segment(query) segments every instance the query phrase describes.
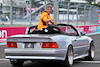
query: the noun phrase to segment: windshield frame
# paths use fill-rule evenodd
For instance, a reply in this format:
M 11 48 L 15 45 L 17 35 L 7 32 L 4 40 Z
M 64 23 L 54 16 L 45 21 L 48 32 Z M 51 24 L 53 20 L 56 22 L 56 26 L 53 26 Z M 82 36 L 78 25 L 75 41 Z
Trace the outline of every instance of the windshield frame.
M 49 25 L 48 28 L 56 28 L 60 31 L 59 32 L 58 34 L 62 34 L 71 36 L 75 36 L 73 35 L 66 34 L 64 31 L 62 31 L 60 27 L 67 27 L 68 26 L 72 28 L 77 34 L 76 36 L 80 36 L 80 35 L 76 28 L 71 25 L 65 24 L 59 24 L 55 25 Z M 37 26 L 31 26 L 29 29 L 28 34 L 54 34 L 54 33 L 30 33 L 32 28 L 35 28 L 37 31 Z M 58 33 L 55 33 L 55 35 L 56 34 Z

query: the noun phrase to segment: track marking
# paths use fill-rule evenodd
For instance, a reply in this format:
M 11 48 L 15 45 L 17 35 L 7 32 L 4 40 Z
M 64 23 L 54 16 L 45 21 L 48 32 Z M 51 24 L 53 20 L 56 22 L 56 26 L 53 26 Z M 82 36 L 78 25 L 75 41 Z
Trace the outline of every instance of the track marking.
M 0 45 L 6 45 L 8 43 L 0 43 Z
M 75 61 L 78 62 L 87 63 L 91 63 L 100 64 L 100 61 Z
M 100 50 L 96 50 L 95 52 L 100 52 Z
M 8 60 L 10 59 L 0 59 L 0 61 L 3 61 Z

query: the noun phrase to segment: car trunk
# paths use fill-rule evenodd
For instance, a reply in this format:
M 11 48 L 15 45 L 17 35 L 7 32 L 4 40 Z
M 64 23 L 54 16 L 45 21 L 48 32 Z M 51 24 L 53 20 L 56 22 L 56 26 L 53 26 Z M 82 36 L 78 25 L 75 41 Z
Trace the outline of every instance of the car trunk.
M 14 47 L 15 46 L 19 49 L 23 49 L 28 48 L 28 49 L 32 48 L 37 49 L 37 50 L 42 48 L 43 43 L 48 43 L 46 44 L 51 43 L 53 42 L 54 44 L 53 40 L 49 37 L 52 37 L 52 35 L 47 35 L 49 36 L 45 35 L 16 35 L 8 38 L 7 39 L 7 44 L 9 44 L 10 44 L 10 47 Z M 51 44 L 47 45 L 48 46 Z M 14 44 L 15 44 L 15 45 L 14 46 Z M 9 46 L 9 45 L 8 45 L 8 46 Z
M 7 42 L 52 42 L 52 41 L 51 37 L 50 39 L 51 35 L 41 35 L 37 34 L 39 35 L 17 35 L 7 38 Z

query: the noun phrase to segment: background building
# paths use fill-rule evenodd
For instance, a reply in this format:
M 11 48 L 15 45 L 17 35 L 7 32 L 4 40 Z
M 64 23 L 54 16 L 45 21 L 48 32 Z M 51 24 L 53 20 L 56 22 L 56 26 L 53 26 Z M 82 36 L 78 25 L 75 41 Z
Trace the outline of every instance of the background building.
M 100 0 L 96 0 L 96 3 L 100 2 Z
M 80 2 L 87 3 L 87 1 L 96 2 L 96 0 L 69 0 L 72 2 Z
M 0 18 L 2 15 L 2 0 L 0 0 Z
M 13 2 L 13 15 L 14 17 L 12 18 L 16 17 L 14 15 L 19 15 L 17 14 L 22 15 L 23 15 L 23 12 L 25 14 L 26 13 L 25 8 L 28 7 L 29 7 L 29 0 L 12 0 Z M 4 17 L 8 16 L 9 18 L 10 14 L 10 7 L 11 3 L 10 5 L 10 0 L 0 0 L 0 17 Z M 33 4 L 35 5 L 32 5 L 32 7 L 37 8 L 42 5 L 40 3 L 41 0 L 33 0 Z
M 25 15 L 26 14 L 26 10 L 25 9 L 26 7 L 29 7 L 29 0 L 13 0 L 13 15 L 14 17 L 13 18 L 15 18 L 15 16 L 14 15 Z M 10 16 L 10 0 L 0 0 L 0 17 L 6 17 L 7 16 L 9 17 Z M 45 0 L 32 0 L 32 8 L 37 8 L 41 6 L 41 4 L 43 4 L 44 1 L 45 1 Z M 81 3 L 87 3 L 87 1 L 92 1 L 92 2 L 99 2 L 98 0 L 70 0 L 71 2 L 81 2 Z M 63 2 L 67 0 L 58 0 Z M 46 1 L 54 1 L 54 0 L 46 0 Z M 42 3 L 41 2 L 42 2 Z M 21 17 L 21 16 L 20 17 Z
M 22 12 L 19 11 L 22 10 L 26 7 L 26 1 L 22 0 L 13 0 L 13 14 L 17 14 Z M 8 16 L 9 18 L 10 14 L 10 0 L 2 0 L 2 17 Z

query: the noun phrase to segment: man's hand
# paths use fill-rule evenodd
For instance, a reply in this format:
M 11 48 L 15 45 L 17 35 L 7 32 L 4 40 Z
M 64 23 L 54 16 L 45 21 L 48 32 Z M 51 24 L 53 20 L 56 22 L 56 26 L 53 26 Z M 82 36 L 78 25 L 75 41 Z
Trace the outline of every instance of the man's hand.
M 50 23 L 54 24 L 54 21 L 50 19 L 47 19 L 47 22 L 52 22 Z
M 52 20 L 51 19 L 47 19 L 47 22 L 51 22 Z
M 56 23 L 52 20 L 51 19 L 51 23 L 54 25 Z

